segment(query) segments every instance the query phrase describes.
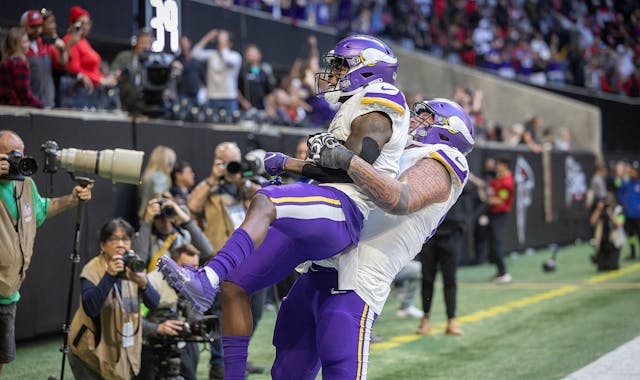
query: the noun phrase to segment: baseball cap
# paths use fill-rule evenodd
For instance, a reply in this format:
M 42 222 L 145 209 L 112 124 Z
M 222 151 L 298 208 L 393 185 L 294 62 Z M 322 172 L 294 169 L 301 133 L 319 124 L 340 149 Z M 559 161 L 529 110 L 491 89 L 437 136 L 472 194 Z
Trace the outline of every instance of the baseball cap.
M 27 25 L 29 26 L 42 25 L 43 23 L 43 19 L 41 14 L 40 11 L 36 10 L 31 10 L 27 11 Z
M 71 25 L 72 24 L 75 23 L 77 19 L 83 16 L 89 16 L 89 12 L 85 9 L 80 7 L 81 6 L 72 6 L 70 9 L 69 21 Z

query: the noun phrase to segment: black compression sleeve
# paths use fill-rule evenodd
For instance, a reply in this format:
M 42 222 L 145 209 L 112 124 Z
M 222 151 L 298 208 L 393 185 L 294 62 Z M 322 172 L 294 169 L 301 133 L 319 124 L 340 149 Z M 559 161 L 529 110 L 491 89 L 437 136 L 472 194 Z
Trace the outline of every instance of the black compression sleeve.
M 312 164 L 305 164 L 302 169 L 302 175 L 322 183 L 353 183 L 353 181 L 344 170 L 336 169 L 322 168 Z

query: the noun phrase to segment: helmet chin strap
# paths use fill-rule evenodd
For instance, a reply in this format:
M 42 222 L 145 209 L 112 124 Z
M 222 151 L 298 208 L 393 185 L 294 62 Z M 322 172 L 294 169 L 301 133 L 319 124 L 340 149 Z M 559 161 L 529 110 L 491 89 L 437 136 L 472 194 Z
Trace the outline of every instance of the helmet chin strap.
M 347 92 L 337 89 L 337 90 L 325 92 L 324 95 L 326 101 L 331 104 L 335 104 L 340 102 L 344 102 L 346 99 L 367 87 L 368 86 L 375 83 L 381 83 L 385 81 L 381 78 L 378 78 L 359 87 L 351 91 Z M 339 87 L 339 85 L 336 86 Z
M 342 95 L 342 92 L 338 90 L 333 90 L 335 91 L 326 92 L 324 93 L 324 97 L 326 101 L 330 104 L 334 104 L 338 103 Z

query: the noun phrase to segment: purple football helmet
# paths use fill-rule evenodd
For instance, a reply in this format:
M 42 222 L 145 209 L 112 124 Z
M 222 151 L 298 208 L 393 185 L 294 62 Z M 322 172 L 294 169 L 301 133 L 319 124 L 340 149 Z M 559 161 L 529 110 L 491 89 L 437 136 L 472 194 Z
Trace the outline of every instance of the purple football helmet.
M 412 108 L 412 118 L 410 132 L 413 137 L 413 141 L 422 144 L 444 144 L 455 148 L 465 155 L 471 151 L 475 142 L 475 134 L 473 124 L 470 118 L 461 106 L 454 102 L 443 98 L 436 98 L 426 101 L 415 103 Z
M 388 45 L 374 37 L 366 35 L 353 35 L 343 39 L 328 53 L 322 57 L 325 64 L 325 71 L 321 73 L 316 73 L 316 94 L 323 94 L 329 103 L 336 103 L 342 97 L 353 95 L 359 89 L 371 83 L 382 82 L 393 84 L 395 83 L 398 61 L 395 55 Z

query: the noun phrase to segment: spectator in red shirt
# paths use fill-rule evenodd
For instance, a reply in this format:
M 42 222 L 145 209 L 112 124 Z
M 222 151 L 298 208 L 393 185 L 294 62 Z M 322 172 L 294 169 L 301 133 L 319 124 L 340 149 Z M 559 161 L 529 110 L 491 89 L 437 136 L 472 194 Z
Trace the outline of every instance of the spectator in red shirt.
M 31 89 L 34 95 L 47 107 L 53 107 L 55 90 L 54 82 L 52 72 L 54 66 L 66 65 L 68 58 L 68 49 L 78 40 L 70 40 L 68 45 L 58 38 L 43 40 L 42 36 L 43 32 L 43 16 L 40 10 L 29 10 L 24 12 L 20 20 L 21 28 L 27 33 L 30 43 L 26 56 L 28 61 L 31 73 Z
M 0 64 L 0 104 L 23 106 L 43 107 L 41 103 L 32 93 L 30 87 L 30 69 L 25 55 L 29 48 L 29 40 L 26 32 L 16 27 L 9 30 L 4 43 L 3 54 L 4 59 Z
M 77 75 L 77 78 L 87 90 L 91 93 L 94 87 L 101 86 L 112 87 L 117 84 L 116 76 L 110 75 L 103 76 L 100 70 L 102 60 L 100 55 L 92 48 L 89 42 L 86 38 L 90 31 L 92 23 L 89 12 L 78 6 L 73 6 L 70 10 L 70 18 L 69 16 L 70 27 L 68 32 L 63 39 L 66 42 L 73 38 L 75 33 L 79 33 L 79 41 L 70 49 L 70 58 L 66 67 L 69 72 Z
M 509 168 L 509 160 L 505 158 L 498 158 L 496 161 L 496 177 L 489 182 L 489 196 L 487 201 L 490 206 L 488 211 L 489 223 L 488 227 L 489 237 L 489 252 L 493 262 L 495 262 L 498 271 L 492 280 L 498 283 L 510 283 L 512 279 L 511 275 L 507 272 L 503 257 L 504 254 L 503 249 L 504 233 L 508 215 L 512 208 L 515 187 L 513 175 Z

